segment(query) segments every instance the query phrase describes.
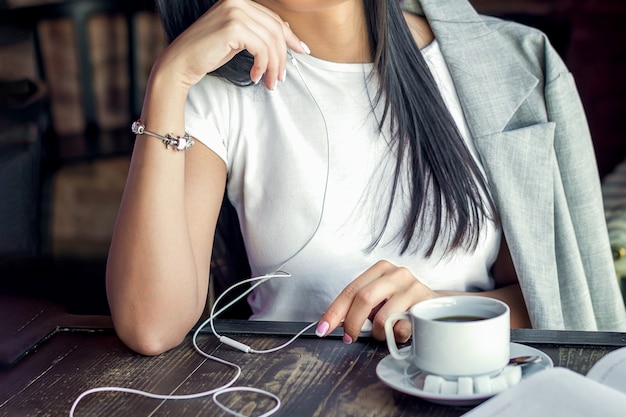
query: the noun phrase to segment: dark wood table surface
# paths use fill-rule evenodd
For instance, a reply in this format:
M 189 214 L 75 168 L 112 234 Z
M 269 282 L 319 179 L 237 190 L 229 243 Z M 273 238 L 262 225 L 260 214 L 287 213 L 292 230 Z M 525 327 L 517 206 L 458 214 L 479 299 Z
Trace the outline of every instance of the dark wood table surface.
M 101 386 L 118 386 L 165 394 L 184 394 L 210 390 L 228 381 L 235 374 L 232 369 L 201 357 L 192 347 L 190 337 L 179 347 L 157 357 L 145 357 L 130 351 L 114 334 L 108 317 L 78 317 L 61 313 L 59 324 L 40 333 L 44 336 L 12 363 L 5 363 L 0 370 L 0 416 L 67 416 L 74 400 L 84 391 Z M 386 345 L 377 341 L 361 339 L 352 345 L 345 345 L 338 336 L 322 339 L 307 334 L 282 351 L 265 355 L 245 354 L 221 343 L 213 336 L 204 332 L 199 335 L 199 344 L 206 352 L 237 363 L 242 367 L 242 376 L 235 385 L 261 388 L 279 396 L 283 404 L 276 416 L 378 416 L 460 416 L 471 408 L 435 404 L 391 390 L 376 377 L 375 367 L 388 353 Z M 619 333 L 512 330 L 512 341 L 536 347 L 547 353 L 557 366 L 563 366 L 584 374 L 598 360 L 608 352 L 626 344 L 626 334 Z M 161 401 L 124 393 L 99 393 L 82 399 L 75 416 L 228 416 L 208 398 L 192 400 Z M 221 321 L 218 327 L 257 349 L 273 347 L 287 340 L 287 335 L 301 328 L 302 323 L 266 323 L 239 321 Z M 233 393 L 221 397 L 227 404 L 247 415 L 259 415 L 273 406 L 271 401 L 250 393 Z

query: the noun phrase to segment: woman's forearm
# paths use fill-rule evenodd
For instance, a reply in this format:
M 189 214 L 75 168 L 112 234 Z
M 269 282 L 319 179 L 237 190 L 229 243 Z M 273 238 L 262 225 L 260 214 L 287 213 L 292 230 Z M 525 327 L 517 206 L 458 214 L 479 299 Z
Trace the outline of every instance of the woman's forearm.
M 479 295 L 494 298 L 504 302 L 510 307 L 510 314 L 511 328 L 530 328 L 532 327 L 525 302 L 522 294 L 520 285 L 516 283 L 492 290 L 483 292 L 470 293 L 450 291 L 438 291 L 439 294 L 444 295 Z

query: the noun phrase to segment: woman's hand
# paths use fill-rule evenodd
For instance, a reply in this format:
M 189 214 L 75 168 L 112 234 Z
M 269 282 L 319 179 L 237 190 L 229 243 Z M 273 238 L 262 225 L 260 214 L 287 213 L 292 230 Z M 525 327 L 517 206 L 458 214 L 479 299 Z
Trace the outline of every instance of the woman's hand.
M 389 315 L 396 312 L 406 311 L 413 305 L 423 300 L 441 296 L 422 283 L 406 268 L 396 266 L 386 261 L 380 261 L 359 276 L 344 289 L 329 307 L 318 324 L 317 331 L 318 336 L 324 336 L 340 325 L 343 319 L 344 335 L 344 342 L 351 343 L 356 340 L 365 321 L 369 318 L 372 322 L 372 336 L 379 340 L 385 340 L 384 323 Z M 394 325 L 394 334 L 397 342 L 405 342 L 411 337 L 411 326 L 407 321 L 401 320 Z
M 264 83 L 269 89 L 273 89 L 277 81 L 284 79 L 288 47 L 299 53 L 308 53 L 308 49 L 275 12 L 251 0 L 220 0 L 202 16 L 174 40 L 165 50 L 157 61 L 156 68 L 165 71 L 171 71 L 171 80 L 177 80 L 187 89 L 196 83 L 208 73 L 220 67 L 232 59 L 238 53 L 246 49 L 254 58 L 254 64 L 250 72 L 251 80 L 256 83 L 264 76 Z
M 387 317 L 392 313 L 408 311 L 414 304 L 427 299 L 451 295 L 477 295 L 498 299 L 508 304 L 511 312 L 511 328 L 531 328 L 532 325 L 506 240 L 503 237 L 496 261 L 492 267 L 495 289 L 482 292 L 434 291 L 422 283 L 406 268 L 396 266 L 386 261 L 380 261 L 363 273 L 347 286 L 331 304 L 320 320 L 316 332 L 318 336 L 325 336 L 341 324 L 344 319 L 344 340 L 347 344 L 355 341 L 366 319 L 372 320 L 372 336 L 379 340 L 385 340 L 384 323 Z M 394 335 L 397 342 L 405 342 L 411 337 L 411 327 L 409 321 L 401 320 L 394 325 Z

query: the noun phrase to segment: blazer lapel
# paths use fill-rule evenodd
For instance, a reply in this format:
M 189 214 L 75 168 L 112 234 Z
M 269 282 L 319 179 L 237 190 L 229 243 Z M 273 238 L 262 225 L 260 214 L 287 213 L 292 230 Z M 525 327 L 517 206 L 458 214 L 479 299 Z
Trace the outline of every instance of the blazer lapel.
M 525 68 L 524 64 L 498 32 L 490 28 L 466 0 L 421 0 L 422 9 L 429 22 L 439 42 L 456 87 L 470 130 L 475 138 L 503 131 L 519 106 L 537 85 L 539 80 Z

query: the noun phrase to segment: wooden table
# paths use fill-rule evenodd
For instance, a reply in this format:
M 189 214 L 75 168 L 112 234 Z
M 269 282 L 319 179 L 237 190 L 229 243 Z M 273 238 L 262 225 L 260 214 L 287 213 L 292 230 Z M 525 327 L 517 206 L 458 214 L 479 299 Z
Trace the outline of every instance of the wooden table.
M 0 370 L 0 416 L 67 416 L 74 400 L 85 390 L 102 386 L 119 386 L 167 394 L 182 394 L 209 390 L 228 381 L 234 374 L 232 369 L 201 357 L 192 347 L 190 337 L 179 347 L 157 357 L 145 357 L 134 353 L 124 346 L 111 329 L 109 318 L 101 317 L 84 318 L 66 316 L 67 325 L 57 326 L 25 356 L 15 363 Z M 243 373 L 236 385 L 265 389 L 279 396 L 283 404 L 276 416 L 397 416 L 460 416 L 470 408 L 438 405 L 391 390 L 376 377 L 375 366 L 389 353 L 385 344 L 371 340 L 361 340 L 348 346 L 337 337 L 321 339 L 308 334 L 280 352 L 265 355 L 245 354 L 221 343 L 213 336 L 203 332 L 199 337 L 199 344 L 205 351 L 241 365 Z M 556 366 L 563 366 L 584 373 L 601 357 L 619 346 L 626 346 L 626 334 L 513 330 L 512 339 L 541 349 L 552 358 Z M 183 401 L 162 401 L 121 393 L 99 393 L 85 398 L 78 406 L 75 416 L 226 416 L 209 398 Z M 287 340 L 287 335 L 300 328 L 301 323 L 272 323 L 221 321 L 220 328 L 237 335 L 237 339 L 260 349 L 275 346 Z M 250 393 L 232 393 L 221 398 L 227 403 L 247 415 L 258 415 L 272 407 L 272 402 Z

